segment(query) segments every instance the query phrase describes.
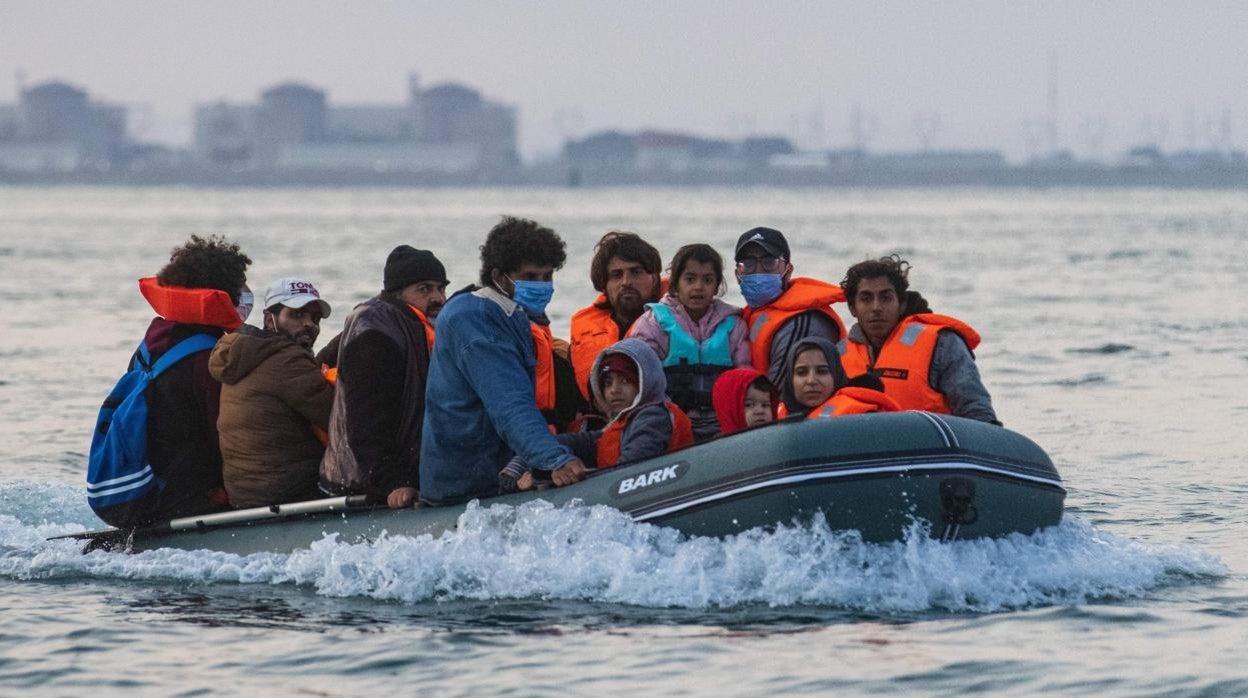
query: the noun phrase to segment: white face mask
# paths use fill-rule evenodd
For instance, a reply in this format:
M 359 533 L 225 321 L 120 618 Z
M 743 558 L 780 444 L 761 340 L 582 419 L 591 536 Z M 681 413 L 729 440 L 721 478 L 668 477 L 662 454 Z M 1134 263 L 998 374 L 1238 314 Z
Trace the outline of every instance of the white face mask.
M 249 316 L 254 306 L 254 296 L 250 289 L 245 286 L 240 293 L 239 305 L 235 306 L 241 320 L 245 322 Z

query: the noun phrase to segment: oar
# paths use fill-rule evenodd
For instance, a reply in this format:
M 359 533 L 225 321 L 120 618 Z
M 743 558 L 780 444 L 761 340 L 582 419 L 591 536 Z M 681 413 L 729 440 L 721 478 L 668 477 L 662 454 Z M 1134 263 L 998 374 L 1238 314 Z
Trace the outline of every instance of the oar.
M 346 496 L 244 509 L 175 519 L 135 531 L 113 528 L 56 536 L 48 540 L 67 539 L 87 539 L 128 537 L 133 533 L 138 535 L 221 526 L 231 524 L 248 523 L 283 517 L 367 508 L 371 506 L 366 495 Z

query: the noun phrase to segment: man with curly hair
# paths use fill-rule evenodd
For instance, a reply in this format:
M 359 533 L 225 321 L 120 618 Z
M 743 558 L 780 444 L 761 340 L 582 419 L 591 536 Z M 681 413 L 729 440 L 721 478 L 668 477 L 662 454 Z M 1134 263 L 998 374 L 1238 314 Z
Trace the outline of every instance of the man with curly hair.
M 116 526 L 129 527 L 228 508 L 228 500 L 224 489 L 217 426 L 221 385 L 209 372 L 211 345 L 174 363 L 147 386 L 147 457 L 159 486 L 107 515 L 106 520 Z M 234 244 L 219 236 L 200 237 L 194 234 L 187 243 L 174 249 L 169 262 L 156 276 L 139 280 L 140 290 L 158 316 L 151 321 L 143 341 L 153 363 L 181 342 L 203 334 L 214 340 L 243 324 L 240 307 L 250 259 Z M 140 359 L 137 351 L 129 363 L 132 370 Z
M 841 285 L 845 292 L 851 313 L 857 322 L 838 346 L 843 367 L 850 378 L 868 373 L 879 377 L 885 386 L 885 393 L 904 409 L 925 410 L 999 424 L 989 394 L 983 384 L 972 353 L 980 341 L 980 335 L 968 325 L 954 318 L 931 312 L 922 296 L 909 290 L 908 273 L 911 265 L 896 255 L 861 262 L 850 267 Z
M 538 361 L 530 318 L 543 316 L 553 292 L 553 274 L 566 260 L 565 244 L 554 231 L 530 220 L 504 217 L 490 232 L 481 248 L 480 289 L 451 297 L 437 320 L 437 336 L 428 375 L 420 459 L 420 498 L 430 505 L 445 505 L 499 493 L 499 473 L 512 456 L 519 456 L 533 468 L 549 471 L 556 485 L 569 485 L 584 478 L 584 464 L 554 438 L 538 406 L 536 387 Z

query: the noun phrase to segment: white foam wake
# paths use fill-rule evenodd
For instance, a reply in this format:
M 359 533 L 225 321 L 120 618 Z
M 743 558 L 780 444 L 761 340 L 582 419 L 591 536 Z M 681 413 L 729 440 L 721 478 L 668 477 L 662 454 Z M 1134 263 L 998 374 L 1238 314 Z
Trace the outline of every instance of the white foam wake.
M 822 520 L 769 532 L 753 531 L 725 539 L 687 538 L 670 529 L 635 523 L 614 509 L 599 506 L 555 508 L 543 501 L 518 506 L 470 507 L 460 519 L 457 531 L 436 537 L 385 537 L 368 544 L 348 545 L 329 537 L 291 555 L 259 554 L 244 556 L 208 551 L 155 550 L 132 555 L 101 552 L 81 555 L 75 541 L 45 541 L 48 536 L 82 531 L 81 512 L 66 508 L 70 522 L 45 522 L 0 513 L 0 575 L 14 579 L 93 577 L 148 580 L 172 579 L 207 583 L 292 584 L 309 587 L 326 596 L 366 597 L 415 603 L 429 600 L 547 598 L 686 608 L 727 607 L 758 603 L 779 606 L 806 604 L 891 613 L 937 610 L 982 612 L 1140 597 L 1164 586 L 1223 576 L 1227 570 L 1218 559 L 1194 547 L 1145 544 L 1106 533 L 1075 518 L 1035 535 L 942 544 L 930 539 L 918 523 L 898 544 L 865 544 L 853 533 L 830 531 Z

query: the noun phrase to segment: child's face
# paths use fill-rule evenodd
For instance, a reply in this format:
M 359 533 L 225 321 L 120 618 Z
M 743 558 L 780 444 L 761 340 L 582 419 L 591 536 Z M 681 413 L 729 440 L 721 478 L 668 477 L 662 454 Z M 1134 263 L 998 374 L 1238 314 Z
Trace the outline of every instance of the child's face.
M 693 319 L 699 318 L 707 312 L 715 297 L 720 281 L 712 264 L 690 260 L 685 265 L 678 279 L 673 280 L 674 292 L 678 300 Z
M 625 375 L 611 370 L 605 374 L 601 382 L 603 397 L 608 418 L 613 419 L 621 412 L 631 406 L 638 393 L 638 385 Z
M 754 427 L 773 422 L 773 414 L 770 393 L 751 387 L 746 392 L 744 403 L 744 409 L 745 423 L 747 427 Z

